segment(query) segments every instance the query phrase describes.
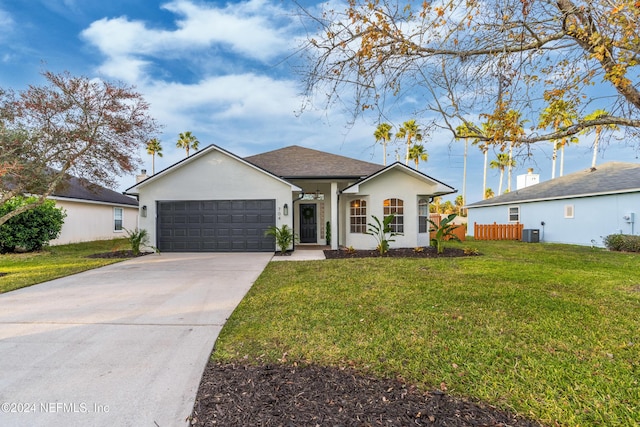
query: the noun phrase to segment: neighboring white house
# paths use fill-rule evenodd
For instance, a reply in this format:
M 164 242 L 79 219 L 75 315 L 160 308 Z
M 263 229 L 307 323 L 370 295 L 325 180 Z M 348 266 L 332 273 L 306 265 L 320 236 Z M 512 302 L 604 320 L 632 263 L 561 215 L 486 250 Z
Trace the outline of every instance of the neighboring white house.
M 454 189 L 401 163 L 395 163 L 387 167 L 297 146 L 283 148 L 243 159 L 215 145 L 210 146 L 127 189 L 126 193 L 138 196 L 140 205 L 139 226 L 149 232 L 152 244 L 162 251 L 272 251 L 276 250 L 273 238 L 263 236 L 267 227 L 287 225 L 300 237 L 300 244 L 326 245 L 328 233 L 331 247 L 375 248 L 377 243 L 366 231 L 373 215 L 381 219 L 388 214 L 395 214 L 393 229 L 403 234 L 395 238 L 394 247 L 411 247 L 429 245 L 427 222 L 429 204 L 433 197 L 453 193 Z
M 524 188 L 496 197 L 468 205 L 469 234 L 473 235 L 473 223 L 484 224 L 493 224 L 522 223 L 525 229 L 539 230 L 540 241 L 560 243 L 603 246 L 603 237 L 615 233 L 632 234 L 639 234 L 640 230 L 636 223 L 640 212 L 640 164 L 617 162 L 610 162 L 588 169 Z
M 132 230 L 137 227 L 138 203 L 136 199 L 72 176 L 66 183 L 49 198 L 55 201 L 57 206 L 62 208 L 67 212 L 59 238 L 51 241 L 49 245 L 57 245 L 98 240 L 106 240 L 125 236 L 125 229 Z

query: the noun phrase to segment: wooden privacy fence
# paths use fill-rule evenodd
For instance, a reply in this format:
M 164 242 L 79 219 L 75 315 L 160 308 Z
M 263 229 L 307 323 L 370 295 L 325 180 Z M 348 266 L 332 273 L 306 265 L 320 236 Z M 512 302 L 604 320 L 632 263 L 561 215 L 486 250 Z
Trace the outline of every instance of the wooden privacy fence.
M 493 224 L 478 224 L 474 222 L 474 240 L 522 240 L 523 224 L 518 223 L 516 224 L 498 224 L 494 222 Z
M 453 234 L 457 236 L 461 241 L 465 241 L 466 231 L 466 224 L 462 224 L 453 229 Z M 429 216 L 429 219 L 439 226 L 441 221 L 441 216 L 437 214 L 433 214 Z M 430 239 L 435 238 L 435 232 L 430 232 Z M 431 226 L 429 223 L 429 229 Z M 449 240 L 448 238 L 445 240 Z

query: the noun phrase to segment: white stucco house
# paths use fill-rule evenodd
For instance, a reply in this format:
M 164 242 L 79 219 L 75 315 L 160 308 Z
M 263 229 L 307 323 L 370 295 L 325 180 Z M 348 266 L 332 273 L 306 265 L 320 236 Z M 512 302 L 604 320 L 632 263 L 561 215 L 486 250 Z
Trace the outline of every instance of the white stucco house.
M 525 229 L 537 230 L 541 241 L 557 243 L 603 246 L 603 236 L 619 233 L 637 235 L 640 231 L 637 223 L 640 210 L 640 163 L 610 162 L 598 166 L 540 183 L 489 199 L 468 205 L 469 233 L 473 234 L 473 223 L 484 224 L 494 224 L 522 223 Z
M 366 249 L 377 247 L 375 239 L 365 233 L 373 215 L 381 219 L 390 213 L 396 216 L 392 227 L 403 235 L 395 237 L 394 247 L 413 247 L 430 245 L 427 223 L 428 206 L 433 197 L 456 192 L 450 186 L 400 163 L 384 166 L 297 146 L 292 146 L 244 158 L 239 157 L 215 145 L 211 145 L 127 189 L 125 193 L 138 197 L 140 209 L 139 226 L 149 232 L 151 243 L 161 251 L 275 251 L 274 238 L 264 236 L 265 230 L 271 226 L 289 225 L 299 237 L 299 244 L 324 245 L 328 243 L 335 249 L 342 246 Z
M 136 199 L 76 177 L 69 177 L 62 186 L 53 193 L 49 198 L 55 201 L 57 207 L 64 208 L 66 215 L 60 236 L 56 239 L 51 241 L 49 245 L 57 245 L 98 240 L 107 240 L 126 236 L 125 229 L 132 230 L 137 227 L 138 211 L 138 203 Z

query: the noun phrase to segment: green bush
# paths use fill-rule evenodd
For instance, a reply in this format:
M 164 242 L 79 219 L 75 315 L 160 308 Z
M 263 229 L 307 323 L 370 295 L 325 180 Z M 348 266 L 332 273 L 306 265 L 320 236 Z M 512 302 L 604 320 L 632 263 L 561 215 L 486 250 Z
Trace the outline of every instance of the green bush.
M 610 250 L 613 251 L 636 252 L 640 252 L 640 236 L 633 235 L 617 234 L 613 234 L 605 237 L 603 241 L 605 246 Z
M 56 208 L 55 202 L 47 199 L 43 204 L 20 214 L 10 219 L 0 226 L 0 253 L 14 252 L 18 249 L 26 251 L 37 251 L 48 245 L 49 241 L 59 237 L 66 215 L 62 208 Z M 0 217 L 26 204 L 33 202 L 35 198 L 15 197 L 0 206 Z
M 285 224 L 280 228 L 273 226 L 269 227 L 265 232 L 265 236 L 274 236 L 276 244 L 280 249 L 282 255 L 284 255 L 291 244 L 298 241 L 298 236 L 294 234 L 292 229 Z
M 134 230 L 130 230 L 124 229 L 127 234 L 127 238 L 130 244 L 133 255 L 138 256 L 141 252 L 140 248 L 145 246 L 149 246 L 149 240 L 148 233 L 146 229 L 136 229 Z

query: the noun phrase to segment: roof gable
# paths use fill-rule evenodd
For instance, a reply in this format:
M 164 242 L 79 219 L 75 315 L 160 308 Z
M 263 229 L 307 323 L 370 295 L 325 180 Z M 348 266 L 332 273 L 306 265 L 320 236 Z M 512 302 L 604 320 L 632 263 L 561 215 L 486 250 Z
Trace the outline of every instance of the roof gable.
M 422 181 L 431 185 L 436 184 L 436 191 L 431 195 L 438 196 L 455 193 L 457 190 L 419 171 L 399 162 L 396 162 L 368 176 L 361 179 L 343 190 L 342 193 L 355 193 L 359 192 L 359 187 L 363 184 L 384 175 L 390 171 L 395 170 L 400 171 L 410 176 L 412 176 Z
M 274 179 L 290 186 L 295 191 L 299 191 L 300 188 L 280 177 L 263 168 L 237 156 L 236 155 L 213 144 L 212 144 L 186 158 L 139 182 L 125 190 L 125 193 L 132 194 L 138 194 L 139 188 L 157 180 L 177 169 L 185 166 L 191 163 L 210 152 L 216 151 L 250 167 Z
M 640 191 L 640 164 L 620 162 L 609 162 L 592 169 L 591 168 L 560 177 L 492 198 L 480 201 L 466 206 L 470 208 L 525 202 L 581 197 L 629 192 Z
M 276 175 L 286 179 L 317 178 L 345 178 L 356 179 L 370 175 L 384 168 L 382 165 L 367 162 L 294 145 L 264 153 L 247 157 L 246 160 Z

